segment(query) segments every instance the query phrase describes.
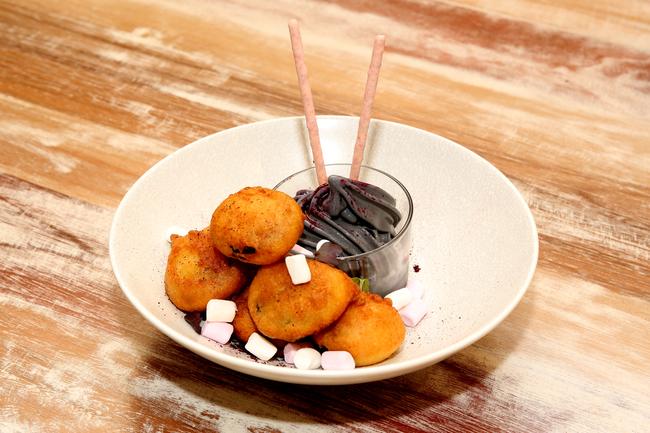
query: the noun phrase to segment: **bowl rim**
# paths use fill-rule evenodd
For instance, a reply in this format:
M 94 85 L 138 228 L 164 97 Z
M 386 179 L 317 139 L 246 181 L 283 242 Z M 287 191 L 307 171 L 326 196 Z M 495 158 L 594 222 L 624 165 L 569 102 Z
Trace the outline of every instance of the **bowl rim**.
M 368 169 L 379 173 L 387 177 L 400 187 L 407 199 L 408 207 L 407 217 L 399 231 L 394 237 L 387 242 L 372 250 L 357 254 L 337 257 L 338 261 L 349 261 L 356 260 L 373 255 L 391 246 L 399 240 L 407 232 L 412 220 L 414 211 L 413 201 L 410 193 L 403 183 L 394 176 L 380 169 L 370 166 L 361 164 L 361 168 Z M 276 190 L 286 182 L 297 176 L 309 171 L 315 171 L 315 167 L 313 166 L 298 171 L 288 176 L 273 187 L 273 190 Z M 328 163 L 324 167 L 343 166 L 350 166 L 353 164 L 347 163 Z
M 131 198 L 142 186 L 147 178 L 153 176 L 160 166 L 172 158 L 190 151 L 203 142 L 211 140 L 220 135 L 230 134 L 241 128 L 258 127 L 265 124 L 302 121 L 304 126 L 304 116 L 291 116 L 269 119 L 250 123 L 222 130 L 198 139 L 176 150 L 155 163 L 133 183 L 120 202 L 114 214 L 109 233 L 109 254 L 113 271 L 120 288 L 132 305 L 156 328 L 174 341 L 197 354 L 224 367 L 255 376 L 285 382 L 322 385 L 326 384 L 333 385 L 367 382 L 389 378 L 408 373 L 433 364 L 469 346 L 490 332 L 508 316 L 518 304 L 529 287 L 535 272 L 539 255 L 539 245 L 538 232 L 532 212 L 521 194 L 510 180 L 498 169 L 480 155 L 452 140 L 428 131 L 402 123 L 379 119 L 372 119 L 371 124 L 382 124 L 394 128 L 404 128 L 412 132 L 429 135 L 433 138 L 441 139 L 477 161 L 498 176 L 513 193 L 526 215 L 532 231 L 531 236 L 533 246 L 531 265 L 525 280 L 511 300 L 497 315 L 477 329 L 454 343 L 440 349 L 415 358 L 387 364 L 383 363 L 347 370 L 304 370 L 260 363 L 254 360 L 240 358 L 214 349 L 182 334 L 152 314 L 136 297 L 126 283 L 126 279 L 118 265 L 116 246 L 118 229 L 122 216 Z M 318 115 L 316 119 L 345 121 L 358 120 L 358 116 L 332 115 Z

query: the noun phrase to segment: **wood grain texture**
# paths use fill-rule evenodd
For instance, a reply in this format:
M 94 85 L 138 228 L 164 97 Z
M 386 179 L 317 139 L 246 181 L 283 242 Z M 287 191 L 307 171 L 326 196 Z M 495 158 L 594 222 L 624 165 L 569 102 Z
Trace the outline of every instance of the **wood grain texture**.
M 650 422 L 650 83 L 650 6 L 642 0 L 616 2 L 572 0 L 566 2 L 497 0 L 292 2 L 127 0 L 116 3 L 99 0 L 58 2 L 0 2 L 0 330 L 0 431 L 249 431 L 253 432 L 354 431 L 646 431 Z M 300 19 L 317 114 L 359 114 L 371 40 L 377 32 L 388 36 L 373 116 L 402 122 L 449 137 L 485 157 L 515 182 L 532 208 L 540 234 L 540 261 L 533 284 L 517 309 L 491 334 L 440 364 L 403 377 L 365 385 L 325 388 L 285 385 L 247 377 L 212 364 L 176 345 L 145 322 L 125 299 L 113 277 L 107 253 L 107 236 L 113 211 L 130 185 L 155 161 L 203 135 L 253 121 L 302 113 L 286 28 L 288 18 Z

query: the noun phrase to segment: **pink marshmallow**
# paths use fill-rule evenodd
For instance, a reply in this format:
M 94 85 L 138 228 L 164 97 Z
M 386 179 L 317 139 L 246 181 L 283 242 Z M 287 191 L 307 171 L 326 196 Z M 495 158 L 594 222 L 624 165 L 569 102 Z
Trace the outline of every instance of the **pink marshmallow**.
M 291 251 L 297 254 L 302 254 L 309 258 L 313 258 L 314 254 L 309 250 L 297 244 L 295 244 L 291 249 Z
M 423 318 L 428 312 L 427 307 L 423 301 L 419 299 L 415 299 L 405 307 L 398 311 L 405 325 L 411 327 L 415 327 Z
M 422 299 L 422 298 L 424 294 L 424 287 L 421 281 L 421 280 L 411 277 L 411 279 L 410 277 L 406 286 L 413 294 L 414 299 Z
M 354 359 L 350 353 L 346 351 L 327 351 L 322 353 L 321 360 L 321 367 L 325 370 L 349 370 L 355 368 L 355 363 Z
M 289 343 L 284 346 L 283 356 L 286 363 L 293 364 L 295 355 L 295 354 L 299 349 L 304 348 L 309 348 L 312 346 L 307 343 Z
M 229 323 L 219 322 L 205 322 L 203 326 L 201 331 L 201 335 L 207 338 L 215 341 L 221 344 L 226 344 L 230 339 L 233 332 L 233 325 Z

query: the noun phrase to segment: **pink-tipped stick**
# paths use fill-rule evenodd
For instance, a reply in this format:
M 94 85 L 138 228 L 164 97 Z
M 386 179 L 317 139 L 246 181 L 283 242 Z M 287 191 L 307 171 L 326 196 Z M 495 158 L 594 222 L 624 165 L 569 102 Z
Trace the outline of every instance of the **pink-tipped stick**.
M 375 37 L 372 56 L 367 78 L 362 109 L 359 121 L 357 136 L 350 173 L 349 177 L 354 180 L 358 179 L 364 151 L 372 111 L 372 107 L 376 91 L 377 85 L 385 44 L 385 35 L 379 35 Z
M 304 59 L 304 54 L 299 27 L 297 20 L 293 19 L 289 21 L 289 29 L 294 59 L 303 105 L 309 136 L 313 159 L 316 169 L 318 183 L 321 185 L 327 182 L 327 178 L 319 136 L 312 94 L 308 79 L 307 68 Z

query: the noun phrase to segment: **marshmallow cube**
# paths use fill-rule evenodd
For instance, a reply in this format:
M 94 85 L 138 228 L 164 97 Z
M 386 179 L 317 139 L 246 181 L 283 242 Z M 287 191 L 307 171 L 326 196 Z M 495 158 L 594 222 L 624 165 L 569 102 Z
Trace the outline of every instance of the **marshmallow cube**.
M 286 363 L 293 364 L 294 362 L 295 353 L 302 348 L 306 348 L 311 347 L 308 343 L 287 343 L 284 348 L 283 352 L 283 356 Z
M 261 360 L 266 361 L 270 360 L 274 356 L 277 351 L 277 348 L 265 338 L 256 332 L 253 332 L 250 336 L 245 346 L 246 350 Z
M 314 254 L 309 250 L 297 244 L 296 244 L 291 248 L 291 252 L 294 254 L 300 254 L 304 255 L 308 258 L 314 258 Z
M 212 299 L 207 303 L 206 317 L 206 321 L 211 322 L 232 322 L 235 316 L 237 310 L 235 302 L 228 300 L 216 299 Z
M 424 288 L 423 284 L 420 279 L 417 279 L 413 277 L 411 277 L 408 281 L 406 288 L 408 288 L 413 294 L 414 299 L 422 299 L 424 294 Z
M 295 285 L 306 283 L 311 280 L 311 273 L 305 256 L 301 254 L 290 256 L 285 257 L 285 262 L 286 266 L 291 278 L 292 283 Z
M 392 301 L 392 306 L 398 311 L 407 306 L 413 299 L 413 293 L 407 288 L 403 288 L 392 292 L 384 297 Z
M 354 359 L 350 353 L 346 351 L 325 351 L 321 356 L 321 365 L 324 370 L 347 370 L 355 368 L 355 363 Z
M 185 236 L 188 234 L 188 230 L 177 226 L 172 226 L 168 228 L 164 231 L 164 236 L 167 241 L 171 243 L 171 237 L 172 235 Z
M 205 321 L 201 330 L 201 335 L 207 338 L 215 341 L 221 344 L 226 344 L 230 339 L 232 335 L 234 327 L 230 323 L 216 322 L 209 322 Z
M 409 305 L 398 311 L 405 325 L 411 327 L 415 327 L 423 318 L 427 313 L 427 308 L 425 304 L 422 300 L 417 299 L 413 301 Z
M 330 241 L 326 239 L 322 239 L 317 243 L 316 247 L 316 251 L 317 251 L 326 243 L 330 242 Z
M 303 370 L 311 370 L 320 368 L 321 364 L 321 354 L 316 350 L 312 348 L 301 348 L 295 353 L 294 358 L 294 363 L 297 368 Z

